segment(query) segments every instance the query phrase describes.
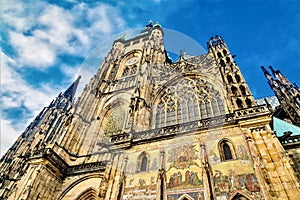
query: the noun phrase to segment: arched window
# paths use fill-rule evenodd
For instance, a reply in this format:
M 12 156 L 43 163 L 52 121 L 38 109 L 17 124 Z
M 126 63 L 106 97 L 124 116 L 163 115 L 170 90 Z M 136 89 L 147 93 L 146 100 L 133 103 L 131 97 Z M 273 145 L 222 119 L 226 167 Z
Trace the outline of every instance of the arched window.
M 218 57 L 219 58 L 223 57 L 222 56 L 221 52 L 219 52 L 217 53 Z
M 237 83 L 239 83 L 241 80 L 240 76 L 237 74 L 236 73 L 235 78 Z
M 229 83 L 233 83 L 233 79 L 231 75 L 227 75 L 228 84 Z
M 124 105 L 120 105 L 113 108 L 106 114 L 104 122 L 104 133 L 107 135 L 119 134 L 122 130 L 124 127 L 126 115 L 125 109 Z
M 156 115 L 156 128 L 194 121 L 196 120 L 223 115 L 225 114 L 225 108 L 220 93 L 214 89 L 215 87 L 209 83 L 205 81 L 198 78 L 192 79 L 188 78 L 183 79 L 175 85 L 169 87 L 164 91 L 164 95 L 160 98 L 158 103 L 156 107 L 157 108 Z
M 148 160 L 146 156 L 144 155 L 142 158 L 141 168 L 140 171 L 146 171 L 147 169 L 147 161 L 148 163 L 147 159 Z
M 226 65 L 223 59 L 221 59 L 220 62 L 221 66 L 225 67 Z
M 252 106 L 252 102 L 248 97 L 245 101 L 248 107 L 251 107 Z
M 246 88 L 242 85 L 241 84 L 240 89 L 242 94 L 245 95 L 246 95 Z
M 236 87 L 234 85 L 233 87 L 232 85 L 231 90 L 234 95 L 237 95 L 238 93 L 238 91 Z
M 234 147 L 232 143 L 232 141 L 231 143 L 228 139 L 224 139 L 219 142 L 219 149 L 221 160 L 224 161 L 235 159 L 236 159 Z
M 138 156 L 137 163 L 137 172 L 144 172 L 149 170 L 149 160 L 150 162 L 149 154 L 147 152 L 143 152 Z
M 229 63 L 231 62 L 229 61 L 231 61 L 229 57 L 226 57 L 226 62 Z
M 236 104 L 238 108 L 243 108 L 243 104 L 242 100 L 238 98 L 236 101 Z
M 224 48 L 223 53 L 226 57 L 227 53 L 227 52 Z

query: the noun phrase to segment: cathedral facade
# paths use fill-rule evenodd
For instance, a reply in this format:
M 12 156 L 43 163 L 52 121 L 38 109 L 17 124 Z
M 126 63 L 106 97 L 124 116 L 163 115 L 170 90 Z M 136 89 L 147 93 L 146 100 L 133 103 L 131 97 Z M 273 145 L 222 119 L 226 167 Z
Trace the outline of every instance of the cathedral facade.
M 112 48 L 103 61 L 97 72 L 86 86 L 75 103 L 74 96 L 80 77 L 64 92 L 51 102 L 49 106 L 44 108 L 1 159 L 0 166 L 0 199 L 23 200 L 28 199 L 82 200 L 86 199 L 103 200 L 215 200 L 298 199 L 300 195 L 299 176 L 299 165 L 290 150 L 299 152 L 297 140 L 290 142 L 291 133 L 286 133 L 284 138 L 277 137 L 271 126 L 272 115 L 281 109 L 286 113 L 284 117 L 291 119 L 291 123 L 299 126 L 299 89 L 286 81 L 285 91 L 292 87 L 294 101 L 288 99 L 291 95 L 278 94 L 281 107 L 276 110 L 269 108 L 268 103 L 261 105 L 257 104 L 240 70 L 222 37 L 218 36 L 212 37 L 207 43 L 208 53 L 198 56 L 191 56 L 181 53 L 179 59 L 174 62 L 167 55 L 163 40 L 164 32 L 159 24 L 154 25 L 150 22 L 140 34 L 130 39 L 121 38 L 114 41 Z M 264 67 L 263 69 L 271 87 L 280 86 L 280 81 L 284 81 L 280 73 L 273 70 L 278 81 L 273 79 Z

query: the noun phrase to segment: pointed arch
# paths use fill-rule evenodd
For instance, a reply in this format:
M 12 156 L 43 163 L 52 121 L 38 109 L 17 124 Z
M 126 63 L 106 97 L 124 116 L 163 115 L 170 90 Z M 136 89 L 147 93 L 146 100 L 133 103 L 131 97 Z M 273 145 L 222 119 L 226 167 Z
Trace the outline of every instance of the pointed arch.
M 156 120 L 155 127 L 156 128 L 194 121 L 197 120 L 223 115 L 225 114 L 225 106 L 222 97 L 221 93 L 217 90 L 215 86 L 201 77 L 186 77 L 182 78 L 175 82 L 175 84 L 167 86 L 164 90 L 161 91 L 161 95 L 156 103 L 155 108 L 156 112 L 154 114 L 156 117 L 153 119 Z
M 241 90 L 242 95 L 246 95 L 247 94 L 245 86 L 241 85 L 240 88 L 240 92 Z
M 103 180 L 103 174 L 99 173 L 96 174 L 92 174 L 84 176 L 77 180 L 73 182 L 65 188 L 63 189 L 61 194 L 59 195 L 58 200 L 64 200 L 71 199 L 75 199 L 80 197 L 80 195 L 77 197 L 73 194 L 82 194 L 82 195 L 86 193 L 84 192 L 88 192 L 89 194 L 93 194 L 94 192 L 91 189 L 90 192 L 89 193 L 89 188 L 95 190 L 97 194 L 98 192 L 98 190 L 96 188 L 86 187 L 91 185 L 96 186 L 100 185 Z
M 129 104 L 130 104 L 127 99 L 130 99 L 131 95 L 130 93 L 121 92 L 114 95 L 112 96 L 108 99 L 107 100 L 102 109 L 98 111 L 99 115 L 98 117 L 101 129 L 101 133 L 102 132 L 107 135 L 117 134 L 126 128 L 128 124 L 129 117 L 128 112 Z
M 231 89 L 232 94 L 237 95 L 238 95 L 238 89 L 234 86 L 232 86 Z
M 252 103 L 251 99 L 247 98 L 246 99 L 245 101 L 248 107 L 252 107 Z
M 233 79 L 231 75 L 227 75 L 227 79 L 228 83 L 233 83 Z
M 144 151 L 145 152 L 143 152 L 138 156 L 137 163 L 137 170 L 136 168 L 137 173 L 140 172 L 144 172 L 149 171 L 150 159 L 150 155 L 149 153 Z
M 240 76 L 237 74 L 236 73 L 235 78 L 237 83 L 239 83 L 241 80 Z
M 237 107 L 241 109 L 242 107 L 243 109 L 243 103 L 241 99 L 239 98 L 237 98 L 236 103 Z
M 235 148 L 233 144 L 230 140 L 225 138 L 225 139 L 220 140 L 218 145 L 221 161 L 224 161 L 236 159 L 236 157 Z
M 220 52 L 217 53 L 218 57 L 218 58 L 222 58 L 222 53 Z
M 77 200 L 96 200 L 98 199 L 98 195 L 96 190 L 95 189 L 91 187 L 92 188 L 89 188 L 81 193 L 76 199 Z
M 138 58 L 138 62 L 137 60 L 138 63 L 142 55 L 142 50 L 138 49 L 136 49 L 127 53 L 119 60 L 122 60 L 118 63 L 114 63 L 117 65 L 118 65 L 118 70 L 116 74 L 116 79 L 118 79 L 122 77 L 123 76 L 127 76 L 136 74 L 137 70 L 137 66 L 136 65 L 130 66 L 126 65 L 126 62 L 130 59 L 134 57 Z

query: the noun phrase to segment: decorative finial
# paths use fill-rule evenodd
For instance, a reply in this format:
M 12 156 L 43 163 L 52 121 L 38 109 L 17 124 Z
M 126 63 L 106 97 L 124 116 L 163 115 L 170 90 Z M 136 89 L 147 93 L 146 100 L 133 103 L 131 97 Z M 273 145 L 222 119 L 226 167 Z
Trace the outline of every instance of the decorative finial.
M 151 20 L 150 18 L 149 23 L 150 24 L 146 25 L 147 28 L 152 27 L 153 27 L 152 22 L 152 18 Z

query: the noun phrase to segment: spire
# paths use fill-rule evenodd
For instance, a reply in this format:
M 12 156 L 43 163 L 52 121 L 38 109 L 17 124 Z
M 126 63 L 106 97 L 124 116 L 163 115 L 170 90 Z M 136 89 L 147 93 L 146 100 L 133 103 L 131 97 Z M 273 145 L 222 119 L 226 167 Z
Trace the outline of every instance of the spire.
M 271 84 L 273 80 L 273 79 L 271 75 L 264 67 L 265 66 L 261 66 L 261 68 L 263 71 L 265 76 L 268 80 Z M 273 68 L 270 66 L 270 68 L 272 68 L 271 70 L 273 70 Z
M 292 87 L 291 85 L 292 85 L 288 79 L 282 74 L 280 70 L 276 70 L 276 71 L 271 67 L 273 66 L 268 67 L 270 68 L 275 78 L 282 84 Z
M 78 84 L 80 80 L 81 76 L 78 76 L 78 77 L 74 83 L 73 81 L 73 83 L 63 94 L 63 96 L 70 100 L 71 102 L 74 98 L 75 94 Z
M 278 73 L 278 71 L 279 70 L 275 71 L 272 66 L 269 66 L 270 69 L 273 75 L 276 76 L 276 73 Z

